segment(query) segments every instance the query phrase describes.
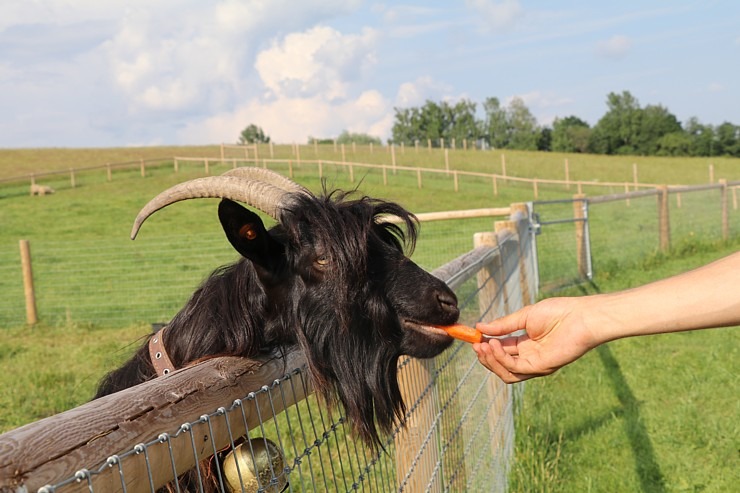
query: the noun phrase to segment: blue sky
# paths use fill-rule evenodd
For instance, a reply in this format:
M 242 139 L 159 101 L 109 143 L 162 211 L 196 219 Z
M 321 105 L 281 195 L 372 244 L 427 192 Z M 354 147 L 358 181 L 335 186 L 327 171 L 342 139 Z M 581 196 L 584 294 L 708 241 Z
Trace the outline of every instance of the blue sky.
M 305 142 L 308 137 L 333 137 L 345 129 L 388 138 L 396 107 L 420 106 L 426 99 L 455 101 L 465 97 L 479 104 L 492 95 L 505 102 L 516 96 L 522 98 L 541 124 L 550 124 L 554 118 L 575 115 L 593 124 L 606 112 L 606 94 L 628 90 L 643 104 L 663 104 L 682 121 L 694 116 L 705 124 L 740 123 L 740 1 L 580 1 L 472 0 L 453 2 L 426 1 L 393 3 L 352 0 L 127 0 L 3 0 L 0 4 L 0 147 L 94 147 L 234 142 L 246 124 L 259 124 L 275 142 Z

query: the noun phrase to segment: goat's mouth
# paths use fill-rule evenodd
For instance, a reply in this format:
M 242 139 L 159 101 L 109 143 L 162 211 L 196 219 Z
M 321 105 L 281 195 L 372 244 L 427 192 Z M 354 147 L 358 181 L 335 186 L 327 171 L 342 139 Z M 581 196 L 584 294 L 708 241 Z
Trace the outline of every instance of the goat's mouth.
M 446 342 L 452 339 L 444 330 L 436 326 L 421 322 L 416 321 L 409 319 L 405 319 L 402 324 L 403 328 L 422 334 L 435 340 L 444 341 Z

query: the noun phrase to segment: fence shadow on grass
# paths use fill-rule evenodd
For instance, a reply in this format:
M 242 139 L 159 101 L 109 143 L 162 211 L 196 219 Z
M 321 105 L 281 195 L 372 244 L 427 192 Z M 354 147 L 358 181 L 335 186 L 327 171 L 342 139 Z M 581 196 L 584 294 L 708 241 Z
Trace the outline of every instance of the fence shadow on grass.
M 600 428 L 615 419 L 623 419 L 623 426 L 631 448 L 635 463 L 635 470 L 643 493 L 666 493 L 665 480 L 656 456 L 649 434 L 640 417 L 640 402 L 635 396 L 624 375 L 617 359 L 608 344 L 599 346 L 595 350 L 604 368 L 612 388 L 619 402 L 619 406 L 610 410 L 600 417 L 588 420 L 576 429 L 566 433 L 566 441 Z M 601 291 L 597 283 L 590 280 L 574 288 L 582 295 L 600 294 Z
M 619 363 L 608 345 L 601 345 L 596 350 L 606 371 L 613 389 L 621 405 L 622 416 L 624 429 L 632 450 L 635 463 L 635 468 L 641 488 L 642 493 L 665 493 L 665 480 L 657 461 L 649 434 L 640 418 L 640 403 L 633 393 L 622 372 Z

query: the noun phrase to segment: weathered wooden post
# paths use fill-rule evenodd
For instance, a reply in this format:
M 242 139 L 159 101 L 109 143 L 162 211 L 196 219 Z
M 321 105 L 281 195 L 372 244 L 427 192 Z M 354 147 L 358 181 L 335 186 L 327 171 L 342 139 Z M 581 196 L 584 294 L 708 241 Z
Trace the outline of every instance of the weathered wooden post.
M 26 320 L 29 325 L 35 325 L 38 321 L 34 285 L 33 278 L 31 257 L 30 248 L 30 242 L 27 240 L 20 240 L 19 242 L 24 288 L 26 315 Z
M 397 173 L 396 168 L 396 166 L 395 145 L 394 144 L 390 144 L 391 157 L 392 163 L 393 174 L 395 175 Z
M 436 429 L 432 426 L 437 415 L 440 411 L 435 386 L 433 387 L 434 359 L 420 359 L 410 358 L 399 375 L 399 387 L 405 403 L 416 403 L 416 408 L 408 417 L 404 425 L 394 439 L 396 450 L 396 470 L 397 482 L 404 485 L 404 491 L 414 492 L 419 491 L 441 491 L 441 468 L 436 467 L 440 460 L 436 439 L 427 440 L 427 433 L 436 433 Z
M 660 250 L 666 252 L 670 247 L 670 227 L 669 210 L 670 206 L 669 201 L 668 187 L 664 185 L 657 188 L 659 192 L 657 196 L 659 233 L 659 242 Z
M 638 191 L 638 167 L 637 163 L 633 163 L 633 177 L 634 189 Z
M 586 231 L 586 217 L 585 213 L 586 201 L 586 196 L 582 194 L 577 194 L 573 196 L 573 213 L 575 229 L 576 249 L 576 257 L 579 276 L 583 279 L 588 279 L 588 249 Z
M 720 192 L 721 210 L 721 219 L 722 237 L 725 242 L 729 237 L 729 226 L 728 203 L 728 194 L 727 179 L 720 179 L 719 183 L 721 186 Z

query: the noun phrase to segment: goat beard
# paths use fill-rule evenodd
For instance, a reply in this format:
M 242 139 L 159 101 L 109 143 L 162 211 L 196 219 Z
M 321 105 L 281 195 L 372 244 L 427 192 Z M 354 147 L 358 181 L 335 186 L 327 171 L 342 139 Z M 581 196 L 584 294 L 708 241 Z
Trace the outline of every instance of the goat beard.
M 384 448 L 380 435 L 390 433 L 397 422 L 402 422 L 406 409 L 399 387 L 397 377 L 399 355 L 398 342 L 386 339 L 379 341 L 378 332 L 368 320 L 364 323 L 352 322 L 349 329 L 326 323 L 330 318 L 316 317 L 315 313 L 304 318 L 299 343 L 307 356 L 308 370 L 315 391 L 330 408 L 334 408 L 337 400 L 341 403 L 349 423 L 355 434 L 373 449 Z M 333 318 L 335 324 L 344 317 Z M 384 331 L 388 336 L 387 324 Z

